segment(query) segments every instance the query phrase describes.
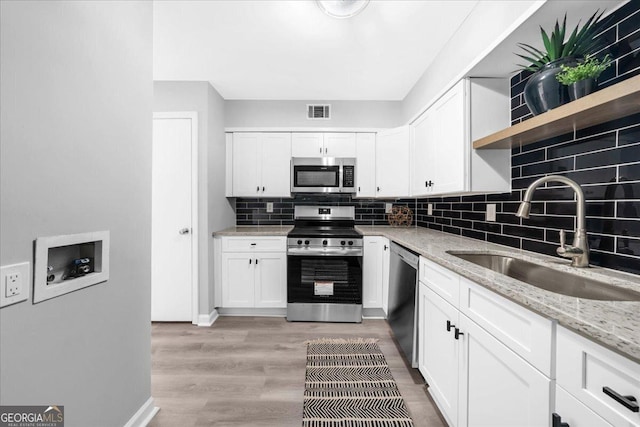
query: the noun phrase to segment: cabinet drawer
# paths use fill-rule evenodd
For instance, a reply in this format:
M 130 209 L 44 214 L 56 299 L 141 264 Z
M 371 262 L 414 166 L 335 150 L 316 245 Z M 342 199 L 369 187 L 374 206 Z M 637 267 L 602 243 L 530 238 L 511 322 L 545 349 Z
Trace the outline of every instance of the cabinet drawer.
M 431 289 L 456 308 L 459 304 L 459 275 L 427 259 L 420 257 L 419 266 L 419 280 L 425 284 Z
M 286 251 L 286 236 L 261 236 L 259 237 L 222 237 L 222 252 L 282 252 Z
M 460 310 L 504 344 L 547 376 L 553 379 L 555 377 L 552 371 L 552 344 L 554 325 L 552 321 L 544 318 L 517 304 L 461 276 L 460 281 Z
M 561 417 L 561 422 L 566 423 L 572 427 L 611 427 L 613 426 L 572 396 L 561 387 L 556 385 L 556 398 L 555 413 Z
M 640 412 L 634 412 L 626 407 L 604 392 L 602 388 L 606 387 L 622 396 L 633 396 L 640 401 L 640 365 L 560 326 L 557 332 L 557 383 L 608 422 L 616 426 L 640 426 Z

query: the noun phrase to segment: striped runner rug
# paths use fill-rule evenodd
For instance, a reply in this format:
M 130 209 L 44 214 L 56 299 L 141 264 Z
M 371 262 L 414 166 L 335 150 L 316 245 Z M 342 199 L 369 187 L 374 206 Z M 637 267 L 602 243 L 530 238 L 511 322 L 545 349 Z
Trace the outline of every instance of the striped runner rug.
M 307 358 L 303 416 L 303 427 L 413 427 L 413 423 L 405 404 L 376 339 L 329 339 L 325 338 L 307 342 Z

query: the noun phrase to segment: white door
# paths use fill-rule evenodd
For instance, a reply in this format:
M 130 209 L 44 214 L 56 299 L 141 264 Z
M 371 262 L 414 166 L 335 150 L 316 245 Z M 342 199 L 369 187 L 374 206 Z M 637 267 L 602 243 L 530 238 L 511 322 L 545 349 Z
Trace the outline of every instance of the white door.
M 222 291 L 222 307 L 254 307 L 255 260 L 257 258 L 251 253 L 222 253 L 222 269 L 221 273 Z
M 262 194 L 260 182 L 260 172 L 259 168 L 260 164 L 260 133 L 234 133 L 233 138 L 233 195 L 236 197 L 258 197 Z
M 324 151 L 323 155 L 326 157 L 347 157 L 351 158 L 356 157 L 356 133 L 324 133 Z
M 255 258 L 257 263 L 255 277 L 255 307 L 266 307 L 285 308 L 287 303 L 286 298 L 287 267 L 286 260 L 286 253 L 263 253 Z
M 376 143 L 376 197 L 409 197 L 409 183 L 410 155 L 409 126 L 402 127 L 388 130 L 377 134 Z
M 194 255 L 192 251 L 193 229 L 192 196 L 192 150 L 197 148 L 194 142 L 196 129 L 195 114 L 190 118 L 161 118 L 156 115 L 153 121 L 152 174 L 152 288 L 151 321 L 192 321 L 194 314 L 192 310 L 193 270 Z
M 291 151 L 291 133 L 264 133 L 261 137 L 261 173 L 260 197 L 291 197 L 291 175 L 290 171 Z
M 356 136 L 356 173 L 357 197 L 375 197 L 375 133 L 358 133 Z
M 419 369 L 429 385 L 429 391 L 440 408 L 451 427 L 458 426 L 458 415 L 459 343 L 454 337 L 455 328 L 458 324 L 459 311 L 448 303 L 429 288 L 424 283 L 420 282 L 419 289 Z
M 324 146 L 323 141 L 324 137 L 322 133 L 292 133 L 291 148 L 292 157 L 322 157 L 324 154 Z
M 551 380 L 463 314 L 459 314 L 459 326 L 464 335 L 460 337 L 461 344 L 464 348 L 461 352 L 461 372 L 459 412 L 459 425 L 471 427 L 548 427 L 550 423 L 551 395 Z

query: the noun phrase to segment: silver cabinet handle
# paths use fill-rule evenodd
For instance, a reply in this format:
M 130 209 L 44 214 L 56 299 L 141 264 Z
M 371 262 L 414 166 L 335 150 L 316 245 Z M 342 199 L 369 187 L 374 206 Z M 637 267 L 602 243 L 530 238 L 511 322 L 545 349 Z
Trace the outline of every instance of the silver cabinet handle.
M 260 192 L 258 191 L 260 191 L 260 187 L 258 185 L 256 191 Z
M 265 188 L 264 185 L 262 188 L 262 192 L 265 192 Z
M 181 235 L 185 235 L 190 233 L 190 229 L 188 228 L 183 228 L 178 231 L 178 233 Z
M 322 147 L 319 147 L 319 148 L 320 151 L 318 152 L 322 153 Z
M 328 153 L 328 148 L 325 148 L 325 154 Z

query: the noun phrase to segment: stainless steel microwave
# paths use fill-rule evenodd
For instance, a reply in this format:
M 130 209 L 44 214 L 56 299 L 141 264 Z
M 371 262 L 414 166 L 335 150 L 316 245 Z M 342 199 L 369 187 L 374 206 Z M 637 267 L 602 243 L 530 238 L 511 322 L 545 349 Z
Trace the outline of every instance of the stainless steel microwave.
M 327 157 L 317 158 L 298 158 L 294 157 L 291 161 L 291 193 L 356 193 L 355 172 L 356 158 L 331 158 Z

